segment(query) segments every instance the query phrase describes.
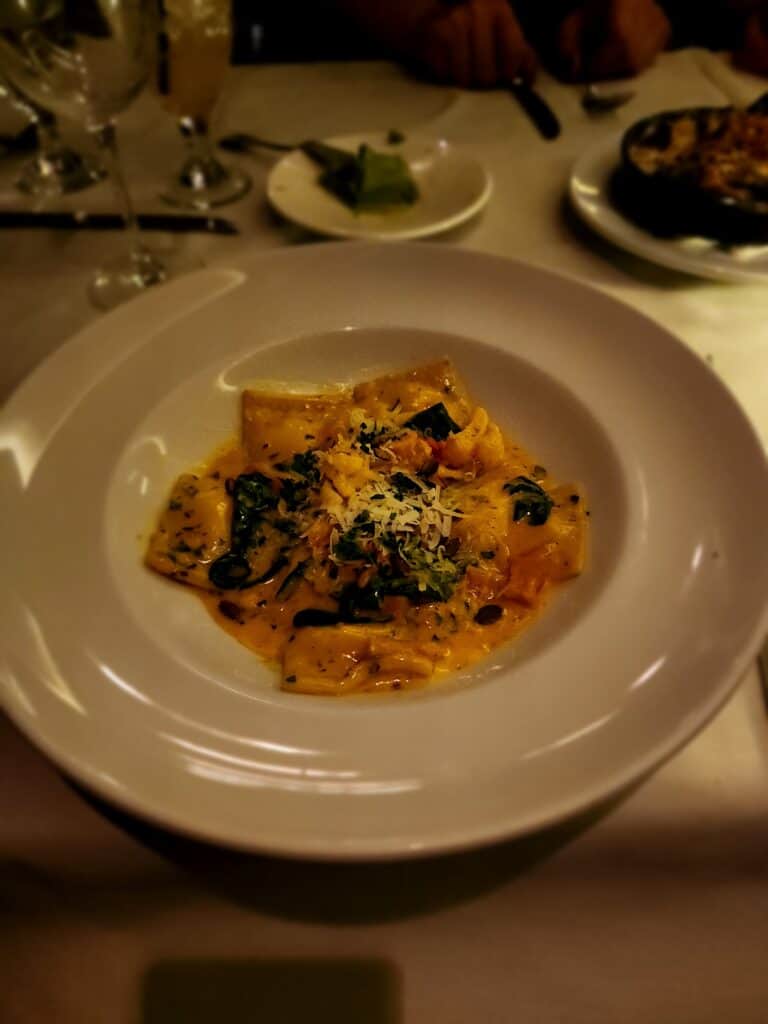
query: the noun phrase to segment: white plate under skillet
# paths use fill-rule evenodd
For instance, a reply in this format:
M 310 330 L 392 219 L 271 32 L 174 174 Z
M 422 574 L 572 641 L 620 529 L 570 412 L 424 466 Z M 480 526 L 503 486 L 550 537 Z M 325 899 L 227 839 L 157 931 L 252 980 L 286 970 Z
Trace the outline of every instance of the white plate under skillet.
M 598 802 L 650 771 L 696 733 L 726 699 L 756 651 L 766 628 L 768 477 L 763 451 L 741 410 L 705 364 L 663 329 L 607 296 L 537 268 L 442 246 L 351 245 L 345 242 L 244 256 L 232 269 L 206 269 L 158 289 L 94 323 L 50 358 L 13 395 L 0 421 L 0 526 L 5 552 L 0 612 L 1 701 L 21 730 L 66 772 L 116 804 L 183 832 L 249 850 L 328 858 L 385 858 L 464 848 L 537 829 Z M 354 380 L 437 356 L 452 357 L 478 399 L 560 479 L 581 481 L 591 497 L 592 546 L 589 567 L 521 639 L 456 677 L 422 691 L 337 699 L 282 693 L 276 673 L 217 627 L 194 596 L 142 567 L 143 542 L 175 476 L 236 430 L 239 389 L 257 379 L 283 380 L 299 387 Z
M 768 245 L 743 245 L 727 247 L 702 237 L 671 239 L 657 237 L 632 222 L 612 203 L 610 195 L 610 179 L 620 160 L 621 134 L 612 134 L 586 151 L 577 162 L 570 177 L 569 194 L 574 209 L 589 227 L 607 240 L 629 252 L 659 265 L 700 277 L 738 283 L 768 283 Z
M 402 143 L 390 144 L 385 133 L 336 137 L 324 141 L 328 144 L 354 153 L 363 142 L 378 151 L 400 155 L 407 163 L 419 190 L 419 197 L 413 204 L 380 212 L 355 212 L 317 183 L 322 169 L 299 148 L 285 155 L 272 169 L 267 182 L 267 195 L 270 202 L 284 217 L 316 233 L 333 237 L 375 240 L 407 240 L 436 234 L 455 227 L 474 216 L 486 205 L 492 190 L 491 178 L 483 164 L 473 156 L 445 140 L 408 134 Z

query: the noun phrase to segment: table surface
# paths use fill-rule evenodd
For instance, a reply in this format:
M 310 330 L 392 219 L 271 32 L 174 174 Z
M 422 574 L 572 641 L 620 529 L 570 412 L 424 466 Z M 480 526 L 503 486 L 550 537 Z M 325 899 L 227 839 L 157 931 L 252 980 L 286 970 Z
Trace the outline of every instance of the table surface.
M 377 865 L 301 864 L 207 848 L 125 818 L 76 791 L 4 718 L 0 721 L 0 1019 L 5 1024 L 50 1020 L 60 1024 L 134 1024 L 263 1021 L 363 1024 L 648 1022 L 757 1024 L 768 1019 L 768 720 L 754 669 L 722 712 L 691 744 L 635 791 L 603 812 L 526 839 L 445 859 Z M 443 135 L 480 156 L 494 175 L 495 193 L 484 215 L 443 237 L 444 243 L 529 261 L 590 282 L 666 325 L 714 366 L 768 442 L 768 289 L 755 285 L 725 285 L 702 281 L 649 265 L 596 239 L 567 212 L 563 199 L 569 168 L 586 147 L 644 115 L 665 107 L 752 100 L 766 83 L 732 70 L 721 56 L 692 50 L 669 54 L 635 82 L 636 98 L 617 113 L 591 121 L 580 108 L 578 91 L 542 77 L 540 88 L 561 117 L 565 131 L 554 144 L 539 139 L 513 100 L 504 92 L 469 93 L 417 83 L 387 63 L 257 67 L 233 71 L 220 126 L 287 140 L 393 127 Z M 5 327 L 0 355 L 0 398 L 4 398 L 45 356 L 96 316 L 84 296 L 90 270 L 122 244 L 117 234 L 14 232 L 0 249 L 0 303 Z M 266 154 L 246 160 L 255 184 L 250 196 L 221 213 L 238 221 L 241 237 L 158 236 L 151 241 L 187 262 L 224 265 L 242 247 L 273 248 L 312 240 L 270 213 L 263 185 L 273 159 Z M 155 194 L 182 154 L 172 123 L 148 94 L 125 115 L 122 131 L 126 162 L 140 209 L 161 209 Z M 72 209 L 110 208 L 106 185 L 69 201 Z M 0 167 L 0 208 L 18 204 L 8 163 Z

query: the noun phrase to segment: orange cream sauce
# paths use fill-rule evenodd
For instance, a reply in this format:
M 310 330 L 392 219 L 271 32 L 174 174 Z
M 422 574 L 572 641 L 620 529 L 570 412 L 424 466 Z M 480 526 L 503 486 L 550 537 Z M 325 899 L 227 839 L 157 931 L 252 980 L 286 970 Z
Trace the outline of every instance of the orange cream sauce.
M 291 692 L 335 695 L 416 687 L 473 663 L 520 633 L 543 609 L 554 587 L 582 571 L 587 525 L 584 497 L 576 486 L 557 486 L 529 453 L 501 433 L 484 410 L 472 403 L 450 363 L 440 362 L 365 383 L 336 395 L 306 396 L 245 392 L 241 440 L 217 452 L 203 467 L 178 479 L 150 542 L 146 558 L 150 568 L 195 588 L 214 620 L 234 638 L 279 668 L 282 688 Z M 252 577 L 243 589 L 215 586 L 208 574 L 213 564 L 230 550 L 233 540 L 233 482 L 244 473 L 256 473 L 269 484 L 266 501 L 276 503 L 248 556 Z M 340 592 L 368 593 L 382 578 L 385 582 L 374 612 L 358 607 L 346 620 L 323 625 L 301 622 L 308 609 L 330 617 L 340 612 Z M 305 483 L 285 467 L 295 455 L 312 451 L 314 481 L 304 508 L 289 512 L 285 480 Z M 408 425 L 414 415 L 441 402 L 454 426 L 441 441 Z M 521 512 L 537 486 L 546 497 L 549 511 L 545 523 Z M 427 530 L 412 523 L 414 505 L 437 524 Z M 381 428 L 377 439 L 359 442 Z M 403 527 L 393 534 L 390 518 Z

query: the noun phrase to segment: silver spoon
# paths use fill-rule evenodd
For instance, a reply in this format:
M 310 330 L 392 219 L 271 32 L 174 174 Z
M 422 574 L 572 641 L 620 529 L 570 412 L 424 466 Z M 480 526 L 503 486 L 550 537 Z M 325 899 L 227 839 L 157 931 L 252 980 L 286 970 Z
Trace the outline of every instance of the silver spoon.
M 606 94 L 599 91 L 595 85 L 590 83 L 586 85 L 581 98 L 582 107 L 589 115 L 598 115 L 611 112 L 622 106 L 631 100 L 636 93 L 632 90 L 624 90 Z

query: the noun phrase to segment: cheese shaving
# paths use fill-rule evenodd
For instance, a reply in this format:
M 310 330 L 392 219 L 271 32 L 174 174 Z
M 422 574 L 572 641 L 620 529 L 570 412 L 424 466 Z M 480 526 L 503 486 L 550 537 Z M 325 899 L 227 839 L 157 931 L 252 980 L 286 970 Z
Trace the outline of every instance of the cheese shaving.
M 395 487 L 387 476 L 379 474 L 377 478 L 345 500 L 325 510 L 334 525 L 331 542 L 332 551 L 340 535 L 352 529 L 362 521 L 373 524 L 373 540 L 387 534 L 418 537 L 422 546 L 434 551 L 450 537 L 453 520 L 463 515 L 457 508 L 443 503 L 440 486 L 428 487 L 415 480 L 421 489 L 417 492 L 404 494 Z

